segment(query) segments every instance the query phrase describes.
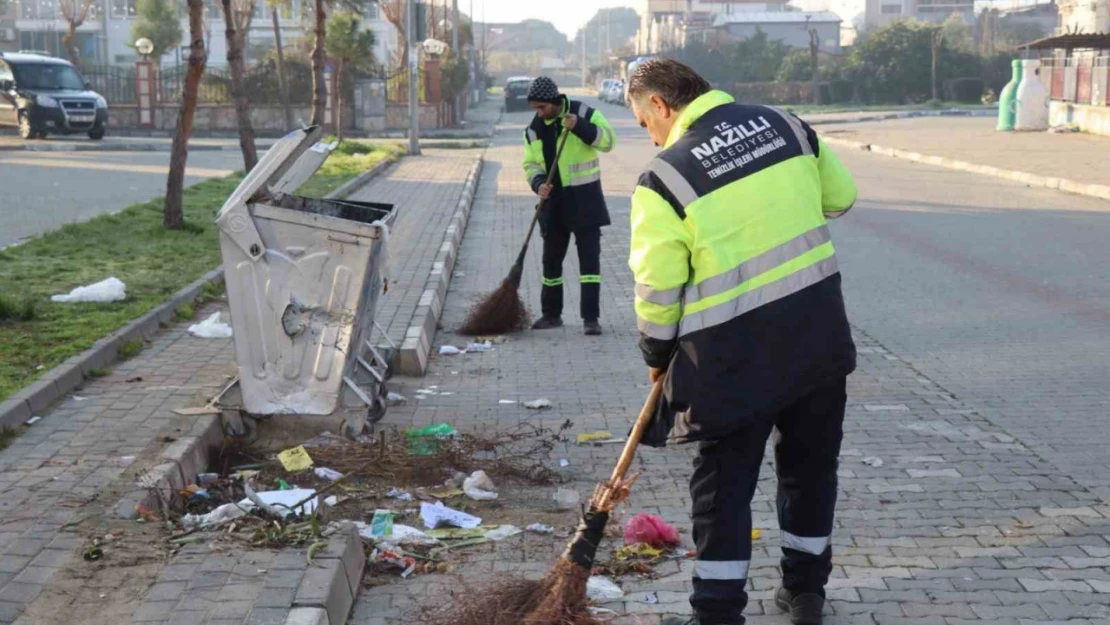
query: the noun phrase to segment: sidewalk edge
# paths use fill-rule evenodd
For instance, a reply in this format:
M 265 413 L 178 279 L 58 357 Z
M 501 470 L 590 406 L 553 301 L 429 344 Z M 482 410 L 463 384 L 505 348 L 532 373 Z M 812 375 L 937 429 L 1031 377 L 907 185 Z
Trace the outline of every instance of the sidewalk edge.
M 117 361 L 119 346 L 130 341 L 147 339 L 157 334 L 163 324 L 172 321 L 177 306 L 195 301 L 208 283 L 217 282 L 223 279 L 223 267 L 218 267 L 182 289 L 140 317 L 95 342 L 89 349 L 64 361 L 27 386 L 0 402 L 0 426 L 17 427 L 29 419 L 83 384 L 90 371 L 110 365 Z M 357 190 L 388 169 L 398 159 L 390 158 L 382 161 L 326 196 L 328 198 L 342 198 Z
M 909 151 L 822 135 L 822 140 L 828 144 L 870 152 L 894 158 L 961 171 L 1000 178 L 1035 187 L 1040 187 L 1103 200 L 1110 200 L 1110 186 L 1091 183 L 1085 183 L 1070 179 L 1043 176 L 1022 171 L 1006 169 Z
M 427 368 L 437 329 L 443 310 L 452 275 L 475 199 L 485 157 L 479 156 L 468 173 L 463 191 L 457 203 L 455 212 L 444 233 L 443 242 L 428 275 L 425 287 L 399 350 L 399 371 L 405 375 L 423 376 Z

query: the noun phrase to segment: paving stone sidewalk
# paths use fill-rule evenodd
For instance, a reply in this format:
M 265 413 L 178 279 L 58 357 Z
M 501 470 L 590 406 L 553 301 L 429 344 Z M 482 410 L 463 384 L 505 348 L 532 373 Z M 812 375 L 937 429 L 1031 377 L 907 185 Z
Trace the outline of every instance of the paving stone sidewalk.
M 1082 183 L 1110 185 L 1110 169 L 1105 167 L 1106 155 L 1110 153 L 1110 137 L 1081 133 L 1021 132 L 1000 132 L 995 130 L 996 119 L 988 117 L 938 117 L 820 126 L 818 131 L 828 136 L 973 163 L 1045 176 L 1071 179 Z
M 100 586 L 82 594 L 54 578 L 58 570 L 77 571 L 83 564 L 76 552 L 89 543 L 82 533 L 85 518 L 114 508 L 113 487 L 125 485 L 124 475 L 140 472 L 135 459 L 155 455 L 170 437 L 190 432 L 191 420 L 171 411 L 215 394 L 236 369 L 231 340 L 200 340 L 187 335 L 184 323 L 161 333 L 138 357 L 116 366 L 109 377 L 89 381 L 80 391 L 57 404 L 0 455 L 0 623 L 51 623 L 67 601 L 77 610 L 95 609 L 97 622 L 118 623 L 149 621 L 157 613 L 164 622 L 227 622 L 246 601 L 254 601 L 236 622 L 284 622 L 289 603 L 281 607 L 273 576 L 257 577 L 273 553 L 249 552 L 236 554 L 232 572 L 256 571 L 240 581 L 260 590 L 253 598 L 245 587 L 238 588 L 235 606 L 227 606 L 202 593 L 211 591 L 212 566 L 227 567 L 227 557 L 205 555 L 188 550 L 158 578 L 160 566 L 144 570 L 145 580 L 121 573 L 118 585 Z M 394 336 L 403 335 L 415 306 L 406 294 L 419 288 L 442 241 L 445 224 L 456 205 L 476 150 L 427 150 L 425 156 L 403 160 L 358 193 L 357 197 L 395 203 L 399 212 L 392 234 L 392 257 L 398 282 L 380 301 L 383 326 Z M 172 589 L 180 589 L 181 610 L 163 611 Z M 178 579 L 190 563 L 196 578 Z M 200 317 L 227 307 L 216 304 L 199 313 Z M 290 583 L 289 565 L 277 577 Z M 159 583 L 144 599 L 145 586 Z
M 846 438 L 843 444 L 833 578 L 829 586 L 828 623 L 942 625 L 1110 624 L 1110 507 L 926 376 L 857 327 L 853 329 L 860 351 L 859 370 L 850 378 Z M 566 262 L 567 305 L 563 330 L 521 333 L 488 353 L 434 358 L 424 380 L 399 380 L 410 397 L 414 388 L 433 388 L 437 392 L 389 413 L 385 422 L 405 427 L 446 421 L 466 429 L 508 428 L 523 423 L 554 426 L 569 418 L 576 433 L 604 429 L 623 436 L 649 388 L 635 342 L 631 276 L 626 266 L 628 187 L 650 146 L 618 118 L 618 151 L 605 160 L 605 179 L 615 226 L 604 231 L 602 321 L 606 334 L 599 338 L 582 336 L 577 317 L 576 262 Z M 486 167 L 436 343 L 460 345 L 465 339 L 452 335 L 473 299 L 495 287 L 512 261 L 535 200 L 518 173 L 515 117 L 486 154 Z M 564 512 L 555 538 L 527 534 L 469 552 L 453 574 L 417 577 L 363 590 L 349 624 L 386 625 L 415 622 L 413 610 L 426 602 L 443 603 L 498 574 L 539 577 L 560 553 L 575 517 Z M 688 447 L 641 451 L 634 470 L 643 472 L 626 511 L 658 513 L 681 529 L 685 547 L 690 547 L 687 484 L 692 454 Z M 753 553 L 749 623 L 756 625 L 788 623 L 771 602 L 780 554 L 774 503 L 773 463 L 769 454 L 753 507 L 756 526 L 765 530 Z M 679 559 L 661 564 L 658 581 L 621 580 L 626 598 L 604 606 L 624 615 L 620 623 L 657 623 L 660 614 L 687 614 L 691 561 Z M 549 462 L 582 494 L 610 471 L 619 448 L 569 445 L 557 448 Z M 523 295 L 534 307 L 538 302 L 539 257 L 532 253 L 525 272 Z M 550 398 L 553 409 L 537 413 L 500 400 L 526 400 Z M 533 506 L 549 497 L 550 488 L 531 497 L 503 498 L 503 507 Z

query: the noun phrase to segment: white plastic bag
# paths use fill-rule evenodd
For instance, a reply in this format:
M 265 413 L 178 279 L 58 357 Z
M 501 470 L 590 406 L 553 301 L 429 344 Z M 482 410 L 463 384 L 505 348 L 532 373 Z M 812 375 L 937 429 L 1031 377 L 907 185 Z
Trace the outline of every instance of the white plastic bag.
M 215 312 L 205 320 L 197 324 L 191 325 L 188 329 L 189 334 L 195 337 L 202 338 L 232 338 L 232 330 L 231 326 L 220 321 L 220 312 Z
M 111 277 L 105 280 L 89 285 L 75 288 L 70 293 L 51 296 L 52 301 L 59 303 L 74 303 L 83 302 L 106 303 L 124 300 L 126 296 L 126 287 L 124 283 L 115 277 Z
M 624 596 L 623 590 L 616 584 L 607 578 L 599 576 L 592 576 L 588 579 L 587 586 L 587 596 L 590 600 L 599 601 L 610 601 L 619 599 Z
M 465 479 L 462 487 L 465 494 L 472 499 L 482 501 L 489 501 L 498 499 L 498 494 L 492 481 L 484 471 L 475 471 L 473 474 Z

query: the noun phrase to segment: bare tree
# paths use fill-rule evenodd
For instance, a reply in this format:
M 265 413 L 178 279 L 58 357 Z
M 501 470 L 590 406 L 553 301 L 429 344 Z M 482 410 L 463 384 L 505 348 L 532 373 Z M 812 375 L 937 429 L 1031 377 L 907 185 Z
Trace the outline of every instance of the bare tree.
M 84 24 L 93 5 L 95 0 L 60 0 L 60 8 L 64 19 L 67 23 L 67 33 L 61 38 L 72 65 L 79 65 L 79 54 L 75 44 L 76 31 Z
M 183 184 L 188 152 L 188 140 L 191 133 L 197 103 L 199 84 L 205 68 L 207 54 L 205 46 L 204 0 L 187 0 L 189 25 L 190 50 L 182 100 L 175 135 L 172 146 L 164 213 L 164 227 L 171 229 L 180 229 L 183 225 Z
M 380 8 L 387 21 L 393 25 L 398 34 L 397 67 L 403 68 L 407 68 L 408 64 L 408 39 L 405 27 L 405 4 L 404 0 L 379 0 Z
M 820 41 L 817 29 L 809 29 L 809 46 L 811 73 L 811 87 L 813 104 L 818 105 L 821 103 L 818 76 L 819 45 Z
M 315 42 L 311 56 L 311 61 L 313 76 L 313 109 L 311 125 L 318 126 L 324 124 L 325 109 L 327 101 L 327 87 L 325 78 L 327 18 L 326 14 L 327 0 L 315 0 Z
M 931 84 L 932 100 L 939 100 L 938 77 L 938 61 L 941 49 L 944 44 L 944 29 L 941 27 L 935 27 L 931 34 Z
M 244 56 L 243 52 L 253 16 L 256 0 L 221 0 L 226 25 L 227 57 L 231 74 L 231 93 L 236 114 L 240 146 L 244 162 L 245 171 L 250 172 L 257 163 L 258 157 L 255 142 L 255 136 L 250 117 L 250 107 L 244 83 Z
M 291 0 L 267 0 L 271 13 L 275 43 L 277 76 L 279 85 L 279 97 L 283 108 L 287 131 L 295 126 L 291 105 L 290 105 L 288 84 L 286 78 L 286 72 L 284 52 L 279 19 L 279 10 L 289 6 Z

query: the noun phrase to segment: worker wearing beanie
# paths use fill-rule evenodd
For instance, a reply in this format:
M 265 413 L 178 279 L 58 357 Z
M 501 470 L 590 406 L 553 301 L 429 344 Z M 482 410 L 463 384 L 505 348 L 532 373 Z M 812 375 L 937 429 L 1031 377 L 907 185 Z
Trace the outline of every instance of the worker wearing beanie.
M 540 216 L 541 235 L 543 239 L 543 284 L 541 292 L 542 317 L 533 325 L 533 329 L 548 329 L 562 326 L 563 290 L 563 262 L 573 233 L 578 253 L 581 288 L 581 314 L 586 335 L 600 335 L 600 228 L 611 224 L 602 189 L 599 152 L 609 152 L 616 142 L 613 130 L 601 112 L 560 93 L 554 81 L 545 76 L 533 80 L 527 98 L 536 115 L 524 132 L 525 152 L 523 164 L 526 179 L 535 193 L 547 199 Z M 568 137 L 556 167 L 554 163 L 561 135 L 565 127 Z M 552 166 L 555 172 L 549 185 L 544 183 Z

